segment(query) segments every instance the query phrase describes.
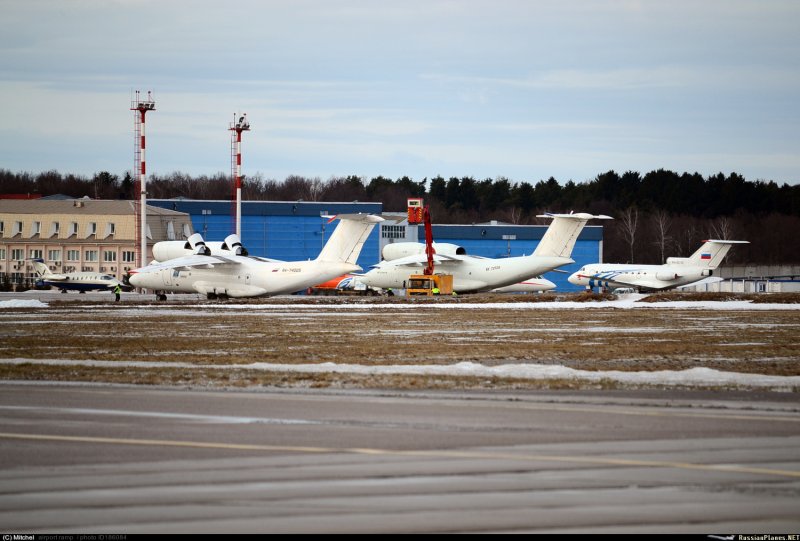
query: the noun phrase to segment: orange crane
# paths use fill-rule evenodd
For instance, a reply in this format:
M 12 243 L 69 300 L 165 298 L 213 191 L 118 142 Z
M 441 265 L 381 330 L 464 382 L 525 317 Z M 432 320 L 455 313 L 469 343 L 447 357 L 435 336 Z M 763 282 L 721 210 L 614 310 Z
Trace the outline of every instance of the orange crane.
M 410 225 L 423 223 L 425 231 L 425 243 L 426 265 L 422 275 L 409 275 L 409 285 L 406 291 L 406 295 L 426 295 L 443 294 L 450 295 L 453 291 L 453 275 L 435 274 L 435 267 L 432 228 L 429 207 L 422 205 L 422 199 L 408 199 L 408 221 Z

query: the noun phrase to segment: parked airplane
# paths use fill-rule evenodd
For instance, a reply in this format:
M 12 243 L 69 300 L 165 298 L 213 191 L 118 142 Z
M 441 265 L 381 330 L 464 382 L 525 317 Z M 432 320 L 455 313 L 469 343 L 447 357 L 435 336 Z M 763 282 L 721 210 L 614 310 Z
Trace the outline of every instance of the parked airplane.
M 33 259 L 32 262 L 38 276 L 37 285 L 42 286 L 52 286 L 60 289 L 63 294 L 70 290 L 76 290 L 82 293 L 93 290 L 112 290 L 118 285 L 124 286 L 121 282 L 111 275 L 103 273 L 85 272 L 58 274 L 52 273 L 46 264 L 40 259 Z
M 257 257 L 248 256 L 235 235 L 230 236 L 216 248 L 205 243 L 199 234 L 194 234 L 185 244 L 181 241 L 168 241 L 184 245 L 169 244 L 161 247 L 154 246 L 154 253 L 163 256 L 184 253 L 188 250 L 191 254 L 159 262 L 131 271 L 129 279 L 130 284 L 136 287 L 154 290 L 159 300 L 166 300 L 166 292 L 182 292 L 201 293 L 209 296 L 248 297 L 293 293 L 343 274 L 361 270 L 356 261 L 366 240 L 375 224 L 383 220 L 379 216 L 356 214 L 335 216 L 341 220 L 316 260 L 287 262 Z
M 434 260 L 437 272 L 453 275 L 453 290 L 458 293 L 481 292 L 512 285 L 529 280 L 555 268 L 575 262 L 570 256 L 578 236 L 589 219 L 611 219 L 607 216 L 595 216 L 586 213 L 568 214 L 548 214 L 540 217 L 553 218 L 552 222 L 532 255 L 494 259 L 468 255 L 463 247 L 446 243 L 434 243 Z M 395 243 L 385 246 L 382 254 L 384 259 L 371 270 L 358 278 L 369 287 L 391 288 L 405 288 L 409 275 L 419 273 L 426 265 L 425 245 L 418 243 Z
M 689 258 L 669 257 L 665 265 L 603 264 L 594 264 L 585 266 L 570 276 L 567 281 L 575 285 L 585 286 L 589 289 L 596 287 L 632 287 L 642 291 L 670 289 L 690 284 L 711 276 L 733 245 L 748 243 L 748 241 L 708 240 Z

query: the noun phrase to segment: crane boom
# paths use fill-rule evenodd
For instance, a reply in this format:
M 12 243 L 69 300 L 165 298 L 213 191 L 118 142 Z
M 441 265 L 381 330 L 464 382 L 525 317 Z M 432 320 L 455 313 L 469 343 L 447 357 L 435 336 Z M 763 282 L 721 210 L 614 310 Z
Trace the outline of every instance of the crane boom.
M 434 260 L 433 256 L 435 252 L 433 245 L 432 229 L 430 216 L 429 207 L 425 206 L 423 210 L 423 217 L 425 232 L 425 251 L 427 258 L 427 265 L 424 270 L 424 275 L 434 275 Z

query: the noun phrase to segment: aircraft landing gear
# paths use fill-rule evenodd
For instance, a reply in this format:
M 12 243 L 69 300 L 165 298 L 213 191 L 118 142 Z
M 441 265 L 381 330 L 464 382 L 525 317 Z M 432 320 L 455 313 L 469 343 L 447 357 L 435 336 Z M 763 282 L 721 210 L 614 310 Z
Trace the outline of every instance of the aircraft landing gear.
M 158 292 L 157 294 L 156 292 L 156 300 L 159 301 L 166 301 L 167 299 L 167 297 L 165 293 Z

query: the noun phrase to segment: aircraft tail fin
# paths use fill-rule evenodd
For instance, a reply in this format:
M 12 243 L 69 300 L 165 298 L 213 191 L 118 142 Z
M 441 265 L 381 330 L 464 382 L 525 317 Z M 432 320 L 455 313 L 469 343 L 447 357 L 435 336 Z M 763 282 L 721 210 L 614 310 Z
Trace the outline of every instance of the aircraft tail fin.
M 706 267 L 713 269 L 718 267 L 732 246 L 736 244 L 741 244 L 750 243 L 746 241 L 715 240 L 706 240 L 698 250 L 689 257 L 687 263 L 688 265 Z
M 42 259 L 33 259 L 32 262 L 35 270 L 38 276 L 42 278 L 46 277 L 52 274 L 49 269 L 44 263 Z
M 343 214 L 332 217 L 330 221 L 339 218 L 340 222 L 318 256 L 317 261 L 343 262 L 355 265 L 365 242 L 376 224 L 384 220 L 380 216 L 368 214 Z
M 536 256 L 559 257 L 569 258 L 579 235 L 587 222 L 591 219 L 613 219 L 604 215 L 593 215 L 586 213 L 554 214 L 549 213 L 538 217 L 554 218 L 532 255 Z

